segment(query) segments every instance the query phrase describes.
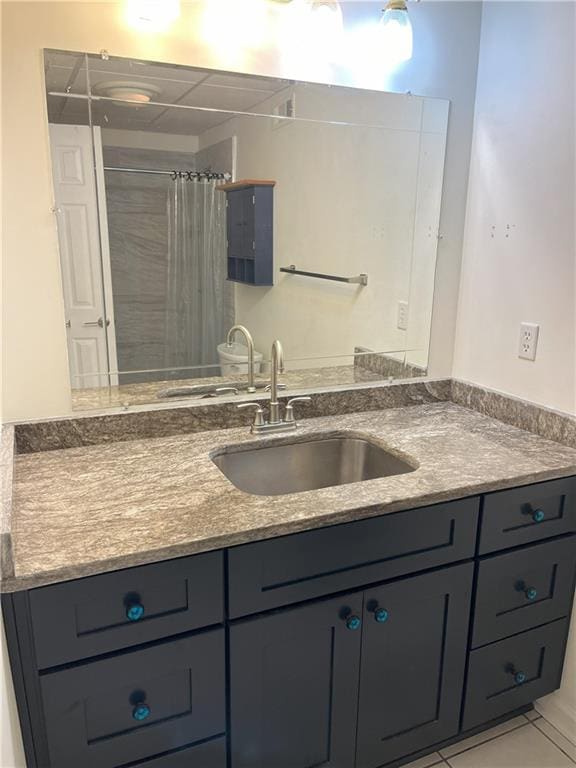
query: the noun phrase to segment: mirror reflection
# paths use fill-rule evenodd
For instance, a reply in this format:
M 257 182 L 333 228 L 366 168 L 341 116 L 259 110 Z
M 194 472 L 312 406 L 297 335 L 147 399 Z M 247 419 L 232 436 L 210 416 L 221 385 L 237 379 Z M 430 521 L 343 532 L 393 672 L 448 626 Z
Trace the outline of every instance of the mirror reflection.
M 280 384 L 291 390 L 426 375 L 448 112 L 448 101 L 234 74 L 77 53 L 45 51 L 47 101 L 73 401 L 77 408 L 241 394 L 270 385 L 270 349 L 275 338 L 282 341 L 286 365 Z

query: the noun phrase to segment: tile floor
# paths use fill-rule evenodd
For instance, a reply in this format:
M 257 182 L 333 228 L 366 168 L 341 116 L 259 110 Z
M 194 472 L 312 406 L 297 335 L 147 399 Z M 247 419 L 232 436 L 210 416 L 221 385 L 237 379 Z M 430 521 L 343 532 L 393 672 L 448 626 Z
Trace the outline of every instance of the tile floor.
M 519 716 L 496 727 L 409 764 L 405 768 L 481 768 L 574 768 L 576 764 L 576 747 L 534 710 L 526 715 Z

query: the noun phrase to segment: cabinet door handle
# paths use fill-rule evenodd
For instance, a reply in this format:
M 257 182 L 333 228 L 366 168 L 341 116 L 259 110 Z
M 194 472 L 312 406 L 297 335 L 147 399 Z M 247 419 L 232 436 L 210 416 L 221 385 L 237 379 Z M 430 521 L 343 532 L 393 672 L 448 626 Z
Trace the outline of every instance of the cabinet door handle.
M 545 519 L 545 514 L 543 510 L 541 509 L 537 509 L 532 512 L 532 520 L 536 523 L 540 523 L 544 521 Z
M 351 615 L 346 618 L 346 627 L 350 630 L 354 631 L 360 628 L 361 624 L 361 619 L 355 615 Z
M 151 709 L 146 703 L 142 702 L 134 707 L 132 713 L 132 718 L 140 722 L 145 720 L 149 717 L 151 713 Z
M 367 605 L 367 610 L 373 614 L 374 618 L 377 623 L 384 623 L 388 621 L 390 615 L 388 610 L 380 606 L 376 600 L 370 600 Z
M 389 612 L 385 608 L 377 607 L 374 611 L 374 618 L 376 622 L 380 623 L 384 623 L 388 620 L 389 616 Z

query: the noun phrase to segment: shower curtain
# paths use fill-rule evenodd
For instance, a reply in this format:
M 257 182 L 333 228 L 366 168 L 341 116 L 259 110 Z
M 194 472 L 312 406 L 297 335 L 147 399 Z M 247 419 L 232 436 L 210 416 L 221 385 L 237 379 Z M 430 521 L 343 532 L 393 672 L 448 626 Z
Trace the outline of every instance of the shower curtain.
M 176 378 L 191 378 L 219 375 L 217 345 L 223 341 L 233 318 L 233 287 L 226 279 L 226 195 L 216 188 L 223 180 L 177 178 L 171 184 L 168 194 L 167 207 L 169 232 L 168 251 L 165 356 L 165 367 L 170 369 L 200 366 L 197 370 L 174 372 Z

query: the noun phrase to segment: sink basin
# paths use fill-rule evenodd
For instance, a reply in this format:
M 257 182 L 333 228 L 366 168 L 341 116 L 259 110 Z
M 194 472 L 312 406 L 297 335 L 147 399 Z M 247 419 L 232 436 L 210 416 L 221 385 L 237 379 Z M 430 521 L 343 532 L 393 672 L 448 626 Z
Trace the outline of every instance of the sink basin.
M 416 468 L 366 437 L 354 435 L 314 436 L 296 441 L 237 448 L 220 452 L 212 457 L 213 461 L 227 478 L 240 490 L 257 495 L 282 495 L 347 484 L 411 472 Z

